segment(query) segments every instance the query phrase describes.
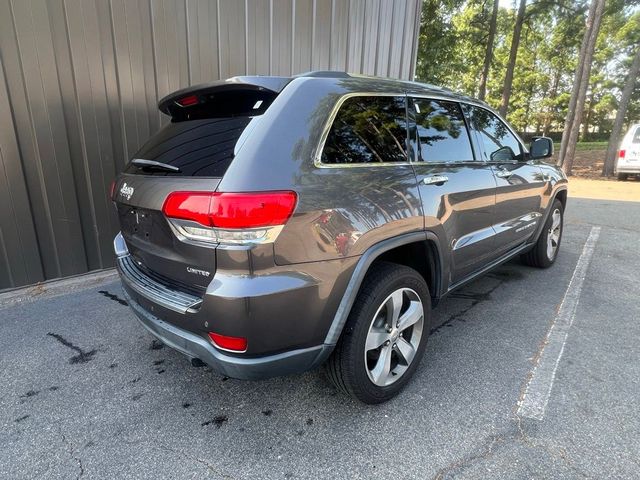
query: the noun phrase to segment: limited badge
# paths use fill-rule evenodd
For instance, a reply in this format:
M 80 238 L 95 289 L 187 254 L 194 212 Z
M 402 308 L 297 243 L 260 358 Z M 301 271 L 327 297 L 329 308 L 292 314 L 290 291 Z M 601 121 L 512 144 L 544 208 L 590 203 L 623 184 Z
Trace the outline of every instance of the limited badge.
M 201 276 L 208 277 L 210 276 L 210 272 L 208 271 L 203 270 L 194 268 L 192 267 L 187 267 L 186 269 L 189 273 L 196 274 Z

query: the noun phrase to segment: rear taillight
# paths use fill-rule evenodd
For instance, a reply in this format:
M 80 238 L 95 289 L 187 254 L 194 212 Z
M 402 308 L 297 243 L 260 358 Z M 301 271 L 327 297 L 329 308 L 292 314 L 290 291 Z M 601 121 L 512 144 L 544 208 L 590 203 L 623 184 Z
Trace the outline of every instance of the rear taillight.
M 212 195 L 211 193 L 188 192 L 172 192 L 166 199 L 163 206 L 163 212 L 168 218 L 188 220 L 198 223 L 205 226 L 213 226 L 210 221 L 210 210 Z
M 211 332 L 210 331 L 209 336 L 214 345 L 220 349 L 240 353 L 247 351 L 247 339 L 243 337 L 237 337 L 222 335 Z
M 181 235 L 190 240 L 230 243 L 262 243 L 274 240 L 281 228 L 288 220 L 294 211 L 297 200 L 297 193 L 290 191 L 235 193 L 209 192 L 173 192 L 167 196 L 162 211 Z
M 113 201 L 114 200 L 114 196 L 115 190 L 116 182 L 117 181 L 113 180 L 110 185 L 109 195 L 109 199 Z
M 296 198 L 295 192 L 288 191 L 282 192 L 240 193 L 173 192 L 166 199 L 163 208 L 163 212 L 167 217 L 194 221 L 204 226 L 231 229 L 240 229 L 272 226 L 285 224 L 295 208 Z
M 620 151 L 619 149 L 619 153 L 618 156 L 620 159 L 624 159 L 626 154 L 626 150 L 625 149 L 621 149 Z

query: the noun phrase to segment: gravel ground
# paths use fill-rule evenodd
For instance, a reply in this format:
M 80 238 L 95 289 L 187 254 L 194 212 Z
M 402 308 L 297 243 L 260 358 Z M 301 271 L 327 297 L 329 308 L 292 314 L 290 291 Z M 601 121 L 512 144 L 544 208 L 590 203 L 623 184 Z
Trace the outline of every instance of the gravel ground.
M 613 178 L 606 180 L 603 179 L 597 180 L 572 177 L 570 180 L 570 195 L 575 198 L 585 198 L 599 200 L 629 201 L 636 202 L 640 202 L 640 177 L 631 177 L 626 181 L 619 181 Z
M 205 368 L 193 369 L 185 358 L 149 337 L 126 306 L 118 283 L 108 279 L 82 290 L 5 305 L 0 311 L 0 478 L 213 478 L 217 479 L 292 478 L 637 478 L 640 474 L 640 345 L 640 308 L 636 299 L 640 286 L 640 258 L 629 246 L 640 246 L 640 203 L 571 198 L 560 257 L 552 269 L 541 271 L 511 262 L 445 299 L 434 312 L 437 325 L 416 378 L 400 396 L 383 406 L 365 406 L 337 393 L 318 372 L 248 383 L 222 377 Z M 602 227 L 560 363 L 543 421 L 517 417 L 517 406 L 593 224 Z

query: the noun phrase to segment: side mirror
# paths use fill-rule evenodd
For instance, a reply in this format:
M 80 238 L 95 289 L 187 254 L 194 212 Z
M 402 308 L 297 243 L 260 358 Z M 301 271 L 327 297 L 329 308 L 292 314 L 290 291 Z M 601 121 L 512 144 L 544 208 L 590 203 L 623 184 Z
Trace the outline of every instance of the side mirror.
M 529 151 L 531 159 L 537 159 L 548 158 L 553 155 L 553 142 L 551 138 L 547 137 L 534 137 L 530 145 Z
M 506 162 L 515 160 L 516 156 L 513 151 L 509 146 L 504 146 L 490 154 L 490 160 L 494 162 L 498 161 L 502 161 Z

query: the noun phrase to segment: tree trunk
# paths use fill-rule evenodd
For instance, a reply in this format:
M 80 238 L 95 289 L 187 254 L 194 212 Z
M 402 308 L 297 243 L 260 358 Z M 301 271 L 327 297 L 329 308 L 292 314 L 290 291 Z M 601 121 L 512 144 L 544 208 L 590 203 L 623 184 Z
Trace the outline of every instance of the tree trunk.
M 583 141 L 588 141 L 589 131 L 589 127 L 591 123 L 591 119 L 593 114 L 593 110 L 595 98 L 595 88 L 593 88 L 590 96 L 589 101 L 588 107 L 584 121 L 582 134 L 581 139 Z
M 560 147 L 558 154 L 558 158 L 557 162 L 558 166 L 562 166 L 564 160 L 567 144 L 569 130 L 574 119 L 578 93 L 583 70 L 583 59 L 585 55 L 590 35 L 590 29 L 593 24 L 596 7 L 598 0 L 592 0 L 590 5 L 586 22 L 586 27 L 579 53 L 574 78 L 571 95 L 567 110 Z
M 544 122 L 542 135 L 545 136 L 548 134 L 551 127 L 552 118 L 553 114 L 553 110 L 551 106 L 549 106 L 546 113 Z M 548 98 L 556 99 L 561 75 L 560 68 L 555 73 L 553 84 L 550 95 L 549 94 Z
M 501 104 L 499 110 L 500 116 L 505 117 L 508 109 L 512 87 L 512 84 L 519 46 L 522 28 L 524 20 L 526 8 L 526 0 L 520 0 L 519 6 L 514 27 L 509 59 L 508 61 L 503 90 Z
M 587 26 L 578 62 L 578 66 L 568 113 L 562 138 L 561 149 L 559 157 L 559 163 L 567 175 L 571 175 L 576 145 L 581 124 L 585 98 L 589 81 L 592 60 L 596 42 L 599 31 L 604 9 L 605 0 L 592 0 L 587 21 Z
M 629 72 L 626 79 L 616 116 L 609 140 L 602 175 L 609 176 L 613 174 L 619 140 L 624 122 L 629 102 L 634 90 L 640 69 L 640 45 L 636 50 L 634 58 Z
M 493 49 L 495 37 L 499 4 L 499 0 L 494 0 L 493 8 L 490 23 L 484 62 L 480 80 L 478 98 L 483 101 L 485 100 L 487 82 L 493 54 Z

